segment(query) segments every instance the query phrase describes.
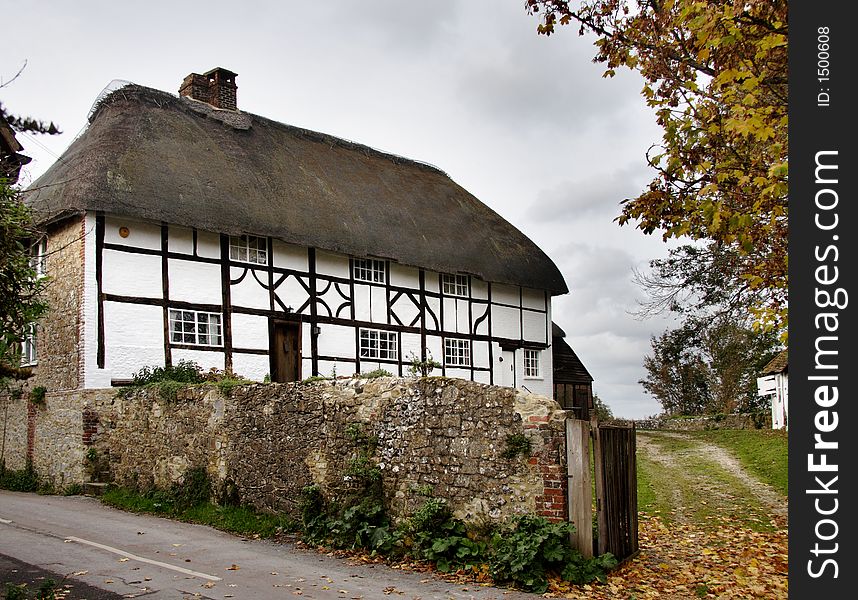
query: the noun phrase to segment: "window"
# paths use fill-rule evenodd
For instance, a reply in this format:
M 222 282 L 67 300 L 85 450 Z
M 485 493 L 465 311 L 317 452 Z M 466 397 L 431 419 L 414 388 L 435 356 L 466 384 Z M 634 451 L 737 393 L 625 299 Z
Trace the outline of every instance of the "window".
M 28 328 L 22 344 L 21 366 L 29 366 L 37 364 L 36 339 L 36 324 L 31 324 Z
M 468 297 L 469 287 L 468 277 L 466 275 L 452 274 L 442 274 L 442 290 L 445 295 L 463 297 Z
M 462 339 L 445 339 L 444 344 L 444 356 L 445 366 L 452 367 L 460 366 L 461 367 L 471 367 L 471 354 L 470 341 Z
M 230 236 L 229 247 L 230 245 L 230 259 L 235 261 L 266 265 L 268 264 L 267 239 L 262 237 L 247 235 Z
M 376 283 L 385 283 L 385 261 L 373 259 L 354 259 L 353 265 L 353 275 L 355 280 Z
M 182 310 L 170 309 L 170 337 L 171 343 L 205 346 L 218 346 L 222 345 L 221 315 L 217 313 L 212 313 L 188 310 Z
M 540 371 L 540 350 L 524 349 L 524 378 L 541 378 Z
M 360 328 L 359 332 L 360 346 L 360 357 L 367 359 L 396 360 L 398 356 L 397 339 L 397 334 L 394 332 L 390 332 Z
M 37 277 L 42 277 L 46 275 L 47 237 L 43 237 L 30 247 L 29 255 L 30 254 L 29 266 L 35 272 Z

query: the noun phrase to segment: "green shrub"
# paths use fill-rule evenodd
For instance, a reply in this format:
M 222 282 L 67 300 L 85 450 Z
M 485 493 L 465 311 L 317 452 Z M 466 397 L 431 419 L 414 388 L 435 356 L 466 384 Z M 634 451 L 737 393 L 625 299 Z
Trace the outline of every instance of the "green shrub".
M 416 557 L 434 562 L 437 569 L 443 572 L 455 571 L 462 568 L 469 569 L 487 562 L 488 543 L 470 535 L 464 522 L 454 517 L 446 502 L 442 499 L 429 497 L 414 514 L 405 529 L 412 541 L 412 550 Z
M 10 470 L 5 468 L 5 466 L 0 466 L 0 489 L 23 492 L 34 492 L 39 491 L 40 487 L 39 477 L 33 467 L 32 463 L 28 462 L 25 468 L 20 470 Z
M 618 563 L 610 553 L 594 559 L 587 559 L 571 546 L 569 536 L 575 529 L 570 523 L 552 523 L 543 517 L 526 515 L 513 518 L 510 524 L 496 533 L 492 540 L 491 573 L 496 582 L 512 582 L 528 591 L 543 593 L 547 588 L 547 574 L 552 571 L 560 574 L 562 578 L 576 584 L 583 584 L 598 580 L 604 582 L 608 571 Z
M 532 447 L 532 441 L 528 436 L 518 433 L 506 435 L 506 447 L 502 453 L 503 457 L 511 460 L 520 455 L 526 458 L 530 455 Z
M 414 376 L 419 375 L 426 378 L 436 368 L 441 368 L 442 366 L 440 362 L 435 361 L 427 349 L 427 358 L 423 361 L 413 352 L 408 355 L 407 359 L 410 363 L 409 369 L 409 373 Z
M 360 374 L 360 378 L 370 379 L 384 377 L 393 377 L 392 373 L 384 369 L 379 368 L 369 372 Z
M 163 382 L 178 382 L 187 384 L 200 383 L 204 382 L 206 379 L 200 366 L 193 361 L 185 360 L 181 360 L 175 365 L 156 367 L 145 366 L 132 375 L 132 386 L 141 386 Z
M 33 404 L 41 406 L 45 405 L 45 398 L 47 389 L 43 386 L 36 386 L 31 390 L 30 395 L 30 399 Z

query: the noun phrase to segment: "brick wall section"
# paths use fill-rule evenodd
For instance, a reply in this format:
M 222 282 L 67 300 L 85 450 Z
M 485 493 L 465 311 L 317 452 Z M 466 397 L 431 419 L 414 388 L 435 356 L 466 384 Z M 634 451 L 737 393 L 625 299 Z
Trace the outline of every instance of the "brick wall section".
M 181 480 L 189 467 L 206 467 L 218 490 L 228 486 L 238 491 L 241 501 L 262 509 L 296 513 L 302 488 L 317 483 L 329 497 L 340 498 L 349 490 L 348 468 L 363 445 L 354 439 L 356 430 L 377 440 L 371 460 L 381 471 L 386 503 L 393 517 L 409 515 L 425 500 L 421 494 L 428 486 L 435 496 L 447 499 L 456 515 L 468 521 L 501 520 L 515 514 L 538 513 L 555 520 L 565 519 L 565 412 L 551 399 L 516 390 L 439 377 L 421 379 L 388 378 L 305 384 L 255 384 L 233 388 L 227 398 L 215 386 L 197 386 L 181 390 L 175 400 L 165 401 L 155 389 L 138 390 L 124 396 L 111 389 L 47 393 L 46 406 L 37 410 L 34 463 L 38 472 L 59 486 L 84 481 L 88 476 L 84 467 L 86 452 L 93 449 L 115 483 L 143 488 L 164 487 Z M 506 440 L 510 434 L 523 434 L 531 438 L 531 457 L 505 458 Z
M 46 268 L 50 278 L 45 295 L 50 310 L 38 321 L 37 340 L 37 354 L 38 364 L 33 368 L 34 376 L 26 383 L 29 389 L 35 386 L 43 386 L 49 391 L 76 389 L 81 384 L 82 358 L 81 348 L 82 332 L 82 315 L 84 276 L 83 272 L 84 234 L 83 217 L 76 217 L 62 223 L 55 229 L 49 229 Z

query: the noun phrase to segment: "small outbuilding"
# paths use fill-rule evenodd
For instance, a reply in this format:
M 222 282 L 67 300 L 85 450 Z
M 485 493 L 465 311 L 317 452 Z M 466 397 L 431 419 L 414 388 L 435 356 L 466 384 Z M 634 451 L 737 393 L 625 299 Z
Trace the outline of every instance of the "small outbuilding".
M 771 398 L 772 429 L 788 429 L 788 352 L 785 348 L 762 369 L 761 376 L 757 379 L 758 395 Z

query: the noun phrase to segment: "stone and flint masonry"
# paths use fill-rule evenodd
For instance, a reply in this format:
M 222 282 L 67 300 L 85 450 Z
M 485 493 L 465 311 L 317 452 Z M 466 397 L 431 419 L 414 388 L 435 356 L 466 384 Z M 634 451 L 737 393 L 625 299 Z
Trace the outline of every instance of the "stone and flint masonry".
M 221 68 L 185 78 L 179 96 L 131 84 L 101 95 L 92 109 L 87 129 L 31 188 L 25 199 L 47 227 L 45 272 L 54 278 L 49 293 L 53 309 L 38 326 L 31 360 L 37 384 L 52 390 L 107 387 L 127 382 L 139 368 L 191 359 L 205 368 L 227 369 L 253 380 L 294 381 L 317 375 L 348 375 L 382 369 L 405 376 L 412 358 L 441 362 L 436 374 L 553 395 L 551 297 L 568 292 L 558 268 L 532 241 L 435 167 L 327 135 L 279 123 L 237 109 L 236 74 Z

